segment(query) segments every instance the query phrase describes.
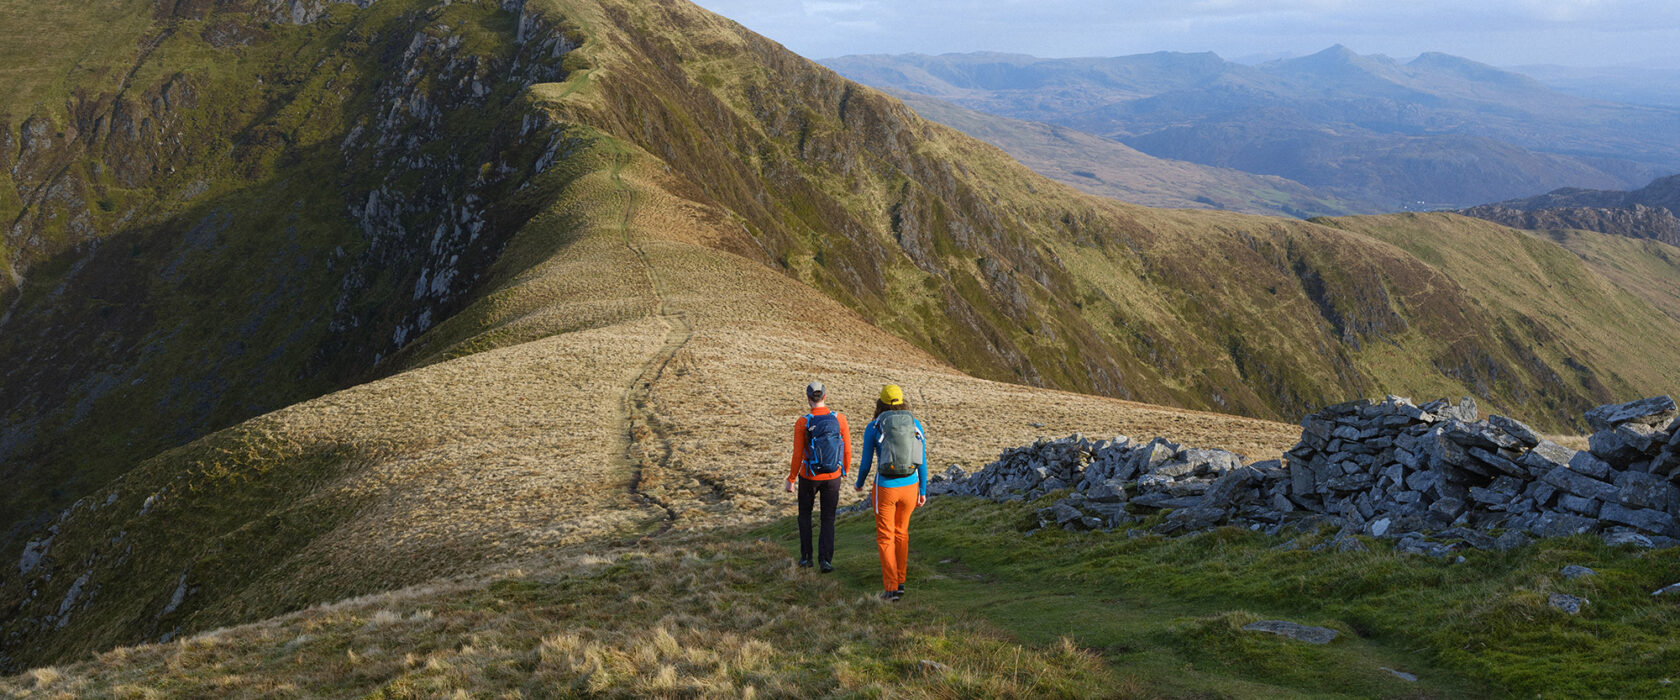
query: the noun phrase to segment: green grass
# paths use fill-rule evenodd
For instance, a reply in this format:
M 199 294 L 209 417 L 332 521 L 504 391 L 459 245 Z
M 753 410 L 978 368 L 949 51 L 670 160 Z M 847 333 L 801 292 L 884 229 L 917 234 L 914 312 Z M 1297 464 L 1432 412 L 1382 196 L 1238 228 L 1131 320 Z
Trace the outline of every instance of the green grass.
M 1368 540 L 1372 553 L 1307 552 L 1325 533 L 1294 535 L 1300 550 L 1273 551 L 1291 536 L 1270 537 L 1233 529 L 1177 539 L 1049 530 L 1026 536 L 1017 527 L 1034 506 L 948 497 L 918 511 L 913 519 L 908 603 L 960 619 L 979 618 L 1008 630 L 1025 644 L 1046 645 L 1063 636 L 1103 656 L 1114 672 L 1154 695 L 1216 697 L 1305 696 L 1338 697 L 1597 696 L 1650 697 L 1666 693 L 1680 663 L 1680 642 L 1672 632 L 1680 618 L 1675 601 L 1651 598 L 1650 591 L 1680 579 L 1680 566 L 1669 553 L 1610 549 L 1590 536 L 1554 540 L 1506 553 L 1467 551 L 1463 562 L 1393 554 L 1387 541 Z M 880 588 L 872 515 L 845 518 L 838 527 L 837 578 L 865 591 Z M 1339 630 L 1342 636 L 1322 648 L 1239 629 L 1258 619 L 1282 619 Z M 1547 605 L 1551 591 L 1578 595 L 1592 602 L 1574 618 Z M 757 532 L 797 552 L 793 523 L 786 521 Z M 1569 563 L 1593 567 L 1600 575 L 1571 581 L 1558 572 Z M 1401 682 L 1381 667 L 1415 673 L 1418 683 Z
M 253 693 L 275 696 L 405 698 L 467 695 L 509 697 L 594 696 L 625 697 L 1058 697 L 1128 696 L 1094 654 L 1066 643 L 1020 645 L 985 622 L 958 620 L 922 606 L 889 606 L 834 579 L 819 580 L 791 567 L 775 544 L 700 542 L 571 558 L 530 570 L 511 570 L 470 582 L 437 585 L 308 609 L 259 624 L 215 631 L 176 642 L 114 649 L 86 661 L 0 679 L 0 693 L 165 697 Z

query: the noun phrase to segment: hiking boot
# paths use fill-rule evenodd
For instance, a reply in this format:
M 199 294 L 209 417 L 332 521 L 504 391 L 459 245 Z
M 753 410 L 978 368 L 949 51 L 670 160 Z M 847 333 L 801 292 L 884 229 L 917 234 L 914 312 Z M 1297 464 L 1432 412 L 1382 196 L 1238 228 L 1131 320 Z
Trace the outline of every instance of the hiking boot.
M 887 602 L 895 602 L 899 600 L 900 594 L 898 591 L 884 591 L 880 597 Z
M 895 600 L 903 597 L 905 593 L 905 589 L 903 584 L 900 584 L 894 593 L 895 593 Z
M 809 568 L 813 566 L 812 560 L 808 559 L 802 559 L 798 561 L 798 566 L 802 568 Z
M 830 562 L 826 561 L 822 561 L 820 564 L 820 572 L 825 574 L 834 571 L 834 566 Z

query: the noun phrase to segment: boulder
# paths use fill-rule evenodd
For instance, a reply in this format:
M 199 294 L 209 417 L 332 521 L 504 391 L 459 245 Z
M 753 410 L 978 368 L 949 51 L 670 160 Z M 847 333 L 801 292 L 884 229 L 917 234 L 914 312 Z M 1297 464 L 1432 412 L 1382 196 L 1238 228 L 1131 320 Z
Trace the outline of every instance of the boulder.
M 1607 477 L 1611 469 L 1610 464 L 1588 452 L 1576 452 L 1571 458 L 1568 465 L 1575 472 L 1597 479 L 1603 479 Z
M 1584 497 L 1605 501 L 1615 501 L 1620 491 L 1613 486 L 1576 471 L 1573 467 L 1554 469 L 1541 477 L 1543 481 L 1563 491 Z
M 1471 447 L 1467 451 L 1470 456 L 1506 474 L 1518 476 L 1528 476 L 1529 470 L 1494 452 L 1478 447 Z
M 1638 445 L 1643 444 L 1648 447 L 1650 443 L 1650 436 L 1638 432 L 1639 428 L 1650 431 L 1649 427 L 1641 426 L 1634 428 L 1625 425 L 1612 430 L 1598 431 L 1589 436 L 1589 450 L 1591 454 L 1611 464 L 1626 464 L 1644 457 L 1644 450 Z
M 1596 431 L 1612 430 L 1625 423 L 1637 423 L 1653 427 L 1662 426 L 1675 419 L 1680 412 L 1671 396 L 1664 395 L 1620 404 L 1612 404 L 1596 407 L 1586 412 L 1585 417 L 1590 427 Z
M 1561 537 L 1591 532 L 1597 529 L 1598 523 L 1592 519 L 1573 514 L 1552 512 L 1543 512 L 1538 515 L 1528 527 L 1529 532 L 1541 537 Z
M 1553 469 L 1570 464 L 1578 451 L 1561 446 L 1551 441 L 1543 440 L 1524 454 L 1520 461 L 1524 466 L 1528 467 L 1532 475 L 1538 477 Z
M 1549 605 L 1572 615 L 1578 614 L 1583 606 L 1587 604 L 1587 600 L 1576 596 L 1558 593 L 1551 593 L 1548 599 Z
M 1395 547 L 1396 553 L 1418 555 L 1434 557 L 1444 557 L 1451 553 L 1452 549 L 1446 545 L 1426 540 L 1420 537 L 1413 536 L 1402 539 Z
M 1531 539 L 1519 531 L 1513 529 L 1507 531 L 1494 540 L 1493 545 L 1493 549 L 1500 551 L 1507 551 L 1526 546 L 1532 543 Z
M 1636 508 L 1664 509 L 1668 507 L 1671 499 L 1671 492 L 1674 488 L 1665 477 L 1647 473 L 1630 471 L 1617 474 L 1614 483 L 1620 491 L 1617 500 L 1619 504 Z
M 1628 508 L 1613 502 L 1605 502 L 1598 515 L 1601 520 L 1624 524 L 1648 532 L 1672 537 L 1680 534 L 1680 529 L 1676 528 L 1675 516 L 1658 510 L 1641 508 Z
M 1293 622 L 1278 620 L 1256 621 L 1245 626 L 1241 629 L 1248 631 L 1265 632 L 1316 645 L 1328 644 L 1338 636 L 1338 632 L 1328 628 L 1303 625 Z
M 1241 455 L 1222 450 L 1213 449 L 1192 448 L 1183 451 L 1181 458 L 1193 467 L 1193 473 L 1199 476 L 1204 475 L 1222 475 L 1243 465 L 1244 459 Z
M 1602 537 L 1605 544 L 1609 546 L 1631 545 L 1645 549 L 1651 549 L 1656 546 L 1651 538 L 1631 530 L 1619 528 L 1615 530 L 1604 533 Z
M 1561 572 L 1564 577 L 1571 580 L 1589 576 L 1596 575 L 1597 572 L 1587 567 L 1579 565 L 1572 564 L 1564 567 Z
M 1597 500 L 1580 496 L 1570 493 L 1565 493 L 1558 496 L 1558 507 L 1564 510 L 1591 518 L 1598 517 L 1602 503 Z
M 1533 447 L 1541 443 L 1543 439 L 1536 431 L 1520 421 L 1501 415 L 1493 414 L 1488 417 L 1488 422 L 1527 447 Z
M 1103 503 L 1120 503 L 1126 499 L 1123 484 L 1113 480 L 1106 480 L 1086 490 L 1085 494 L 1087 498 L 1093 501 Z

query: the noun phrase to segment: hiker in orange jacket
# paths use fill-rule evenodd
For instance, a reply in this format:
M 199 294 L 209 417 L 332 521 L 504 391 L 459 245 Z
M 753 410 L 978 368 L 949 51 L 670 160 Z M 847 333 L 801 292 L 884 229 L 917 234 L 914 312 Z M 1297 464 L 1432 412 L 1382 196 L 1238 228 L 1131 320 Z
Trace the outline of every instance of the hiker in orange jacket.
M 826 389 L 820 381 L 813 381 L 805 389 L 811 412 L 796 420 L 792 463 L 786 486 L 786 491 L 793 492 L 797 482 L 798 500 L 798 521 L 801 543 L 800 567 L 812 567 L 812 508 L 819 495 L 821 504 L 820 534 L 817 558 L 822 574 L 833 571 L 834 526 L 841 486 L 851 454 L 849 431 L 845 416 L 826 407 Z
M 878 398 L 875 415 L 866 428 L 861 461 L 855 489 L 860 491 L 871 470 L 872 461 L 879 461 L 873 498 L 877 530 L 877 544 L 881 564 L 884 590 L 882 598 L 895 602 L 904 596 L 908 556 L 908 528 L 911 512 L 918 506 L 925 504 L 928 479 L 925 435 L 920 422 L 911 415 L 899 385 L 885 385 Z

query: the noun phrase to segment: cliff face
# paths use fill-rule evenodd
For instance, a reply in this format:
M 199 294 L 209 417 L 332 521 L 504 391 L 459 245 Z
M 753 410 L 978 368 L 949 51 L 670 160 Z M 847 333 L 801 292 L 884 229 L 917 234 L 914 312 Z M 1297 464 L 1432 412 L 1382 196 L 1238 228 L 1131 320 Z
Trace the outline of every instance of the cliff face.
M 382 361 L 459 307 L 532 207 L 514 194 L 563 155 L 570 141 L 524 94 L 528 85 L 560 79 L 577 36 L 555 23 L 492 7 L 356 7 L 299 1 L 290 4 L 160 4 L 151 23 L 122 80 L 103 93 L 73 86 L 63 107 L 45 100 L 6 134 L 9 188 L 18 194 L 5 240 L 12 285 L 0 286 L 0 393 L 9 398 L 0 437 L 0 475 L 21 486 L 0 498 L 8 530 L 0 545 L 147 455 L 263 412 L 387 372 Z

